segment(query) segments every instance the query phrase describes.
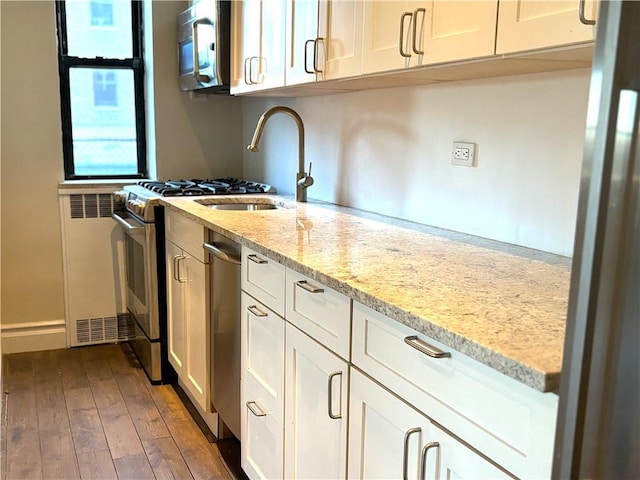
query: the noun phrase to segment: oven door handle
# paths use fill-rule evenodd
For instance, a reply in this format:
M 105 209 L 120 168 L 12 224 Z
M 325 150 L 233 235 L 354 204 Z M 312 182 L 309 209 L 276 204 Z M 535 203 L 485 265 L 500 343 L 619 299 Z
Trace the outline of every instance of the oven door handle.
M 125 231 L 133 235 L 138 234 L 144 234 L 145 226 L 136 226 L 132 225 L 124 218 L 118 213 L 112 213 L 112 217 L 119 225 L 123 227 Z
M 203 247 L 205 250 L 221 260 L 237 265 L 241 265 L 241 257 L 234 252 L 224 247 L 224 245 L 218 243 L 213 242 L 209 243 L 204 243 Z

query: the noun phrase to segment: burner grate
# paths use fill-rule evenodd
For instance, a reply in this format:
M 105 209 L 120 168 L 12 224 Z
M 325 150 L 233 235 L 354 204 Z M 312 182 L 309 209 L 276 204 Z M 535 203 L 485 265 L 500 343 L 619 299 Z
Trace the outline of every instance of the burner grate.
M 138 181 L 139 185 L 162 196 L 190 196 L 213 195 L 264 193 L 275 193 L 275 189 L 267 185 L 251 181 L 238 179 L 231 177 L 211 179 L 169 180 L 165 182 L 157 181 Z

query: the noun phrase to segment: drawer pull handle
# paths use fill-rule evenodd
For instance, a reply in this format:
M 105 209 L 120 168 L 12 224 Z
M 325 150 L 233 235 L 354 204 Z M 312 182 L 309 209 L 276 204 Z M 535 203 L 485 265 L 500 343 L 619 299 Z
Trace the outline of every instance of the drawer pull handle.
M 248 259 L 257 264 L 266 264 L 269 262 L 266 260 L 261 258 L 254 254 L 249 254 L 251 255 L 248 255 Z
M 404 438 L 403 459 L 403 477 L 402 475 L 403 480 L 408 480 L 408 451 L 410 438 L 413 434 L 422 432 L 420 427 L 415 427 L 408 430 L 405 434 Z
M 257 317 L 267 317 L 268 313 L 261 311 L 256 305 L 252 305 L 247 307 L 247 310 L 252 314 Z
M 305 280 L 301 280 L 296 282 L 297 285 L 302 288 L 308 292 L 315 294 L 318 293 L 323 293 L 325 289 L 317 287 L 316 287 L 308 283 L 309 282 Z
M 426 444 L 423 448 L 422 452 L 422 456 L 420 470 L 420 480 L 426 480 L 426 470 L 427 458 L 427 454 L 430 449 L 439 447 L 439 442 L 431 442 Z
M 257 417 L 261 417 L 266 416 L 266 413 L 260 409 L 257 405 L 255 401 L 248 401 L 250 402 L 246 402 L 246 405 L 253 415 Z
M 443 351 L 425 342 L 414 335 L 415 336 L 409 336 L 404 338 L 404 342 L 408 345 L 425 354 L 433 358 L 442 358 L 451 357 L 451 353 Z
M 341 413 L 337 415 L 333 415 L 332 400 L 332 394 L 333 388 L 332 386 L 333 382 L 333 378 L 337 376 L 342 376 L 342 371 L 337 371 L 330 374 L 328 378 L 328 416 L 332 419 L 341 419 L 342 417 Z

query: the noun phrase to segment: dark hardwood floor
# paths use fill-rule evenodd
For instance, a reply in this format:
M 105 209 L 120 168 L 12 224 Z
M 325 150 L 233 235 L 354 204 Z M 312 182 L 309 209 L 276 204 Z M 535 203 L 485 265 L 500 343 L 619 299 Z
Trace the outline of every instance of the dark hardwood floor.
M 170 385 L 152 386 L 127 345 L 101 345 L 81 348 L 5 355 L 3 362 L 2 434 L 0 468 L 3 479 L 230 479 L 234 478 L 223 461 L 217 446 L 208 442 Z

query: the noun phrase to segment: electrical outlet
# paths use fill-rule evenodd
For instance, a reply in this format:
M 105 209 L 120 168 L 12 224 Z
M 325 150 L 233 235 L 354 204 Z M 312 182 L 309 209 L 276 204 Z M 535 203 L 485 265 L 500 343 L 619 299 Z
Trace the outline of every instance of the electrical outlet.
M 475 167 L 476 165 L 476 143 L 457 142 L 453 142 L 453 145 L 451 158 L 451 162 L 453 165 L 457 165 Z

